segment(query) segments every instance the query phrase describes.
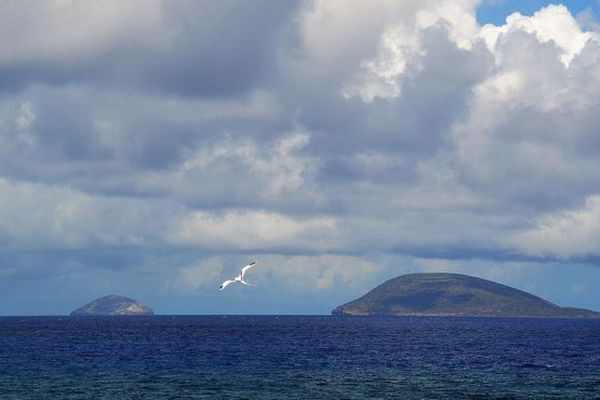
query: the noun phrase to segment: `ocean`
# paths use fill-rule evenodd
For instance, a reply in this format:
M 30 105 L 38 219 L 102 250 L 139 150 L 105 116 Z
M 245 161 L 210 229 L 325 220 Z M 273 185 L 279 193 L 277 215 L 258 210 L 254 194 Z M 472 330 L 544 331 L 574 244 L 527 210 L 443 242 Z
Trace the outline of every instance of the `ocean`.
M 457 318 L 360 318 L 317 316 L 156 316 L 152 317 L 0 317 L 0 399 L 413 399 L 600 399 L 600 320 Z

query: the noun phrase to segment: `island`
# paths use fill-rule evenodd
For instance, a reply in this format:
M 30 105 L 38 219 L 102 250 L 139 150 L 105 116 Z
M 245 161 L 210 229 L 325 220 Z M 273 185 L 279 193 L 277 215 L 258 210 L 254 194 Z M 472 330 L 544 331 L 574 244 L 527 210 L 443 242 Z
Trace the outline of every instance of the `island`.
M 491 281 L 467 275 L 452 273 L 414 273 L 400 276 L 385 282 L 359 298 L 338 307 L 332 311 L 332 315 L 339 316 L 396 316 L 475 317 L 537 317 L 560 318 L 600 318 L 600 313 L 585 309 L 561 307 L 541 298 L 520 290 Z
M 117 295 L 109 295 L 97 299 L 71 312 L 70 316 L 110 316 L 153 315 L 153 310 L 146 306 L 130 298 Z

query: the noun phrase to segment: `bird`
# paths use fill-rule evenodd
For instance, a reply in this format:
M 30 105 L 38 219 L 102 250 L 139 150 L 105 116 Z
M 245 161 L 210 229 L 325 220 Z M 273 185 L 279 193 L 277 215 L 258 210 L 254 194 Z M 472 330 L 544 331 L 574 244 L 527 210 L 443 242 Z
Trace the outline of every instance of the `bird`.
M 240 274 L 232 280 L 227 280 L 223 282 L 219 288 L 220 291 L 224 289 L 229 285 L 233 283 L 238 283 L 240 284 L 252 286 L 252 285 L 244 280 L 245 273 L 252 267 L 257 263 L 254 261 L 252 261 L 242 268 Z

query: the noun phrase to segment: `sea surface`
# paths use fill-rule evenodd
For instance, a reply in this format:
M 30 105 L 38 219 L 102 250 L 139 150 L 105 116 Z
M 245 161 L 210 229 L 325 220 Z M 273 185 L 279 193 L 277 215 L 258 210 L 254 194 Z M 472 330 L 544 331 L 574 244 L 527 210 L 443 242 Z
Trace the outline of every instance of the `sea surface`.
M 298 316 L 156 316 L 144 317 L 0 317 L 0 399 L 600 399 L 600 320 L 457 318 L 365 318 Z

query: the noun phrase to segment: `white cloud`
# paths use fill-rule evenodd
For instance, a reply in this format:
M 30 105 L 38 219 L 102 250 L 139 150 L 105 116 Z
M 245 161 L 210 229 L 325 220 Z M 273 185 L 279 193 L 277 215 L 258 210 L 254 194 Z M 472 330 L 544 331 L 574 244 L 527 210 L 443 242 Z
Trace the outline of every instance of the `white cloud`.
M 567 68 L 575 56 L 580 53 L 587 41 L 591 39 L 599 40 L 598 33 L 584 32 L 577 21 L 564 5 L 551 4 L 534 13 L 531 17 L 525 16 L 517 12 L 507 17 L 505 25 L 497 26 L 490 24 L 484 26 L 481 30 L 481 34 L 490 50 L 495 54 L 498 43 L 504 41 L 507 34 L 511 34 L 517 31 L 522 31 L 536 36 L 540 43 L 553 42 L 561 51 L 560 59 Z
M 483 197 L 493 198 L 497 203 L 497 208 L 510 207 L 513 212 L 524 212 L 523 218 L 535 216 L 538 211 L 531 209 L 526 212 L 518 206 L 538 208 L 563 208 L 568 204 L 573 204 L 590 195 L 598 183 L 592 171 L 600 166 L 596 157 L 586 150 L 597 145 L 597 96 L 600 86 L 597 76 L 599 51 L 597 33 L 583 32 L 564 6 L 549 6 L 529 17 L 514 14 L 503 27 L 486 26 L 481 30 L 497 63 L 483 82 L 473 85 L 471 99 L 464 118 L 451 127 L 455 149 L 454 157 L 458 180 Z M 499 35 L 492 38 L 485 36 L 492 31 Z
M 541 217 L 534 228 L 515 234 L 509 242 L 518 249 L 529 255 L 557 257 L 563 259 L 567 259 L 575 257 L 594 256 L 600 255 L 600 243 L 598 239 L 600 235 L 600 195 L 595 195 L 587 198 L 584 207 L 554 213 Z
M 340 60 L 351 60 L 358 63 L 365 52 L 370 52 L 373 45 L 377 43 L 381 32 L 387 24 L 390 17 L 398 12 L 397 2 L 389 0 L 371 1 L 367 8 L 361 0 L 316 0 L 310 4 L 300 18 L 301 34 L 304 50 L 308 61 L 315 66 L 319 66 L 323 68 L 320 73 L 327 73 L 343 71 L 346 67 Z M 416 1 L 412 0 L 405 2 L 405 8 L 415 8 Z M 316 67 L 314 72 L 319 73 Z
M 400 96 L 404 74 L 409 66 L 419 69 L 421 57 L 427 52 L 422 43 L 422 35 L 424 31 L 433 27 L 443 27 L 448 29 L 449 39 L 461 49 L 470 49 L 473 43 L 477 38 L 478 27 L 474 14 L 474 9 L 478 1 L 466 0 L 468 1 L 445 0 L 443 1 L 422 1 L 415 11 L 403 3 L 396 3 L 397 10 L 390 18 L 398 18 L 389 23 L 380 38 L 378 55 L 372 59 L 363 60 L 359 74 L 343 88 L 343 95 L 348 98 L 358 95 L 364 102 L 372 102 L 375 98 L 392 99 Z
M 256 208 L 289 206 L 293 208 L 310 208 L 324 201 L 313 178 L 321 165 L 316 157 L 303 153 L 303 149 L 309 143 L 310 137 L 305 131 L 290 134 L 285 134 L 268 142 L 264 142 L 225 135 L 192 151 L 187 151 L 181 163 L 173 169 L 157 175 L 148 175 L 137 184 L 162 191 L 166 188 L 192 204 L 208 207 L 224 203 L 229 207 Z
M 150 204 L 134 199 L 96 197 L 64 187 L 49 185 L 14 182 L 0 177 L 0 247 L 4 249 L 42 249 L 83 248 L 103 246 L 135 246 L 155 242 L 159 236 L 155 229 L 165 222 L 154 217 L 157 210 L 162 208 L 163 204 Z
M 539 44 L 554 43 L 560 51 L 560 60 L 567 68 L 589 40 L 599 40 L 600 36 L 594 32 L 584 32 L 565 6 L 561 5 L 550 5 L 535 13 L 530 17 L 515 13 L 508 17 L 505 25 L 497 26 L 490 23 L 480 28 L 475 19 L 474 12 L 477 1 L 437 1 L 435 2 L 424 2 L 415 10 L 403 4 L 398 4 L 398 8 L 408 9 L 407 15 L 412 18 L 388 21 L 380 39 L 378 55 L 374 58 L 362 60 L 360 72 L 342 89 L 345 97 L 359 96 L 363 101 L 370 102 L 376 98 L 391 99 L 400 96 L 405 73 L 409 67 L 419 70 L 421 58 L 429 51 L 424 47 L 422 36 L 425 31 L 434 27 L 442 27 L 448 30 L 448 38 L 460 49 L 471 50 L 474 44 L 482 40 L 486 43 L 488 49 L 494 56 L 498 65 L 504 64 L 510 56 L 502 48 L 510 36 L 522 32 L 535 35 Z M 515 75 L 510 75 L 500 75 L 512 79 Z
M 309 135 L 305 133 L 296 133 L 280 139 L 275 142 L 267 149 L 262 149 L 255 143 L 251 141 L 240 141 L 225 140 L 212 147 L 201 149 L 190 157 L 182 164 L 177 179 L 184 181 L 191 178 L 197 173 L 212 169 L 222 163 L 239 162 L 244 170 L 252 176 L 254 183 L 258 180 L 265 180 L 262 185 L 253 189 L 248 188 L 247 196 L 273 198 L 289 192 L 294 192 L 303 187 L 305 177 L 316 168 L 316 161 L 298 155 L 297 151 L 303 148 L 309 141 Z
M 324 217 L 306 218 L 302 219 L 265 211 L 241 210 L 234 210 L 221 213 L 198 211 L 187 214 L 177 222 L 169 237 L 171 243 L 205 247 L 222 250 L 250 250 L 285 249 L 326 251 L 335 248 L 336 224 L 334 218 Z

